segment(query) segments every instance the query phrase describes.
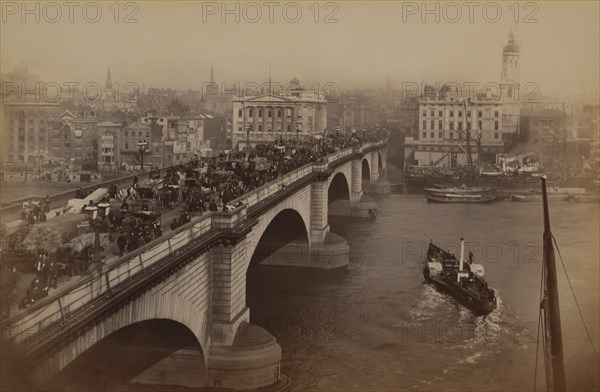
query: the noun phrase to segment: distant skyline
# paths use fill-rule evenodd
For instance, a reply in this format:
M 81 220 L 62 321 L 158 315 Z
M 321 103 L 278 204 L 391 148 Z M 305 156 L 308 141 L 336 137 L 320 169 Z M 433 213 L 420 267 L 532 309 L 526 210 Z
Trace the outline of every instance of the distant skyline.
M 1 73 L 12 72 L 15 66 L 25 65 L 45 81 L 97 82 L 104 87 L 107 68 L 110 67 L 113 81 L 119 83 L 134 82 L 140 86 L 198 90 L 207 82 L 213 64 L 217 83 L 267 82 L 271 56 L 272 80 L 285 84 L 295 76 L 305 85 L 332 82 L 343 88 L 366 87 L 384 88 L 389 77 L 393 87 L 400 88 L 402 83 L 447 82 L 498 82 L 500 77 L 502 47 L 506 42 L 511 25 L 521 48 L 521 83 L 535 82 L 544 94 L 579 95 L 597 95 L 600 82 L 600 26 L 598 2 L 540 2 L 537 10 L 521 8 L 516 24 L 509 3 L 501 3 L 503 15 L 496 24 L 487 22 L 478 8 L 474 14 L 474 23 L 469 23 L 465 8 L 458 23 L 451 23 L 443 19 L 453 11 L 440 9 L 441 20 L 437 24 L 431 15 L 425 24 L 421 22 L 419 14 L 408 16 L 402 2 L 337 2 L 337 8 L 320 3 L 319 24 L 314 21 L 316 15 L 310 3 L 301 3 L 302 16 L 297 23 L 286 22 L 280 9 L 274 13 L 275 22 L 269 23 L 265 8 L 257 23 L 250 23 L 241 17 L 237 24 L 230 15 L 224 24 L 219 19 L 219 12 L 209 15 L 200 2 L 141 2 L 134 16 L 139 23 L 115 23 L 108 3 L 102 3 L 103 16 L 98 23 L 87 23 L 76 10 L 73 24 L 68 22 L 66 10 L 57 23 L 27 21 L 23 24 L 17 15 L 5 15 L 0 25 Z M 539 23 L 523 23 L 523 18 L 533 13 Z M 331 13 L 338 23 L 323 23 L 323 19 Z M 133 10 L 120 9 L 120 20 Z

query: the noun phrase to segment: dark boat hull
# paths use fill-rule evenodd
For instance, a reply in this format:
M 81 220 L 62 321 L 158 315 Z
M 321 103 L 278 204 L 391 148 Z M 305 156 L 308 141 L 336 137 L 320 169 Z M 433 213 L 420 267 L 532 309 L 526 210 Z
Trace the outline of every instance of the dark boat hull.
M 487 315 L 497 308 L 495 301 L 482 301 L 478 298 L 472 295 L 466 290 L 461 287 L 457 284 L 449 283 L 445 279 L 429 276 L 424 272 L 425 279 L 428 283 L 433 284 L 438 290 L 450 295 L 460 304 L 467 308 L 476 315 Z
M 449 197 L 443 196 L 429 195 L 426 200 L 430 203 L 489 203 L 498 199 L 495 195 L 482 195 L 479 197 Z
M 439 290 L 451 295 L 459 303 L 478 315 L 486 315 L 496 309 L 497 302 L 494 290 L 490 288 L 483 278 L 483 266 L 476 264 L 471 264 L 472 258 L 469 256 L 469 262 L 466 262 L 463 269 L 459 271 L 459 260 L 452 254 L 430 243 L 427 254 L 427 263 L 423 270 L 423 274 L 426 281 L 432 284 Z M 478 269 L 478 274 L 472 272 Z

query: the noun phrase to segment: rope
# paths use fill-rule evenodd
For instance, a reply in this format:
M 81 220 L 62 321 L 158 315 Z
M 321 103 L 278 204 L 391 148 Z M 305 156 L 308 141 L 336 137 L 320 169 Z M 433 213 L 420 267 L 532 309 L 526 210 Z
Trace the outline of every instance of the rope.
M 566 268 L 565 264 L 564 262 L 556 240 L 554 236 L 552 235 L 553 240 L 560 258 L 563 269 L 572 294 L 578 311 L 579 315 L 581 319 L 589 341 L 592 348 L 597 359 L 599 358 L 598 352 L 596 350 L 593 343 L 592 339 L 585 321 L 576 296 L 568 274 Z

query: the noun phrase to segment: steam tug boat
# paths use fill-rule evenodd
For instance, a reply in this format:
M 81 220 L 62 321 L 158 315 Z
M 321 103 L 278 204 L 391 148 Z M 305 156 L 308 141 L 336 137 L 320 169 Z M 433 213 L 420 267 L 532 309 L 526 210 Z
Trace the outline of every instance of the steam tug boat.
M 453 297 L 461 304 L 469 309 L 474 313 L 478 315 L 486 315 L 493 311 L 497 306 L 497 302 L 494 290 L 488 286 L 484 276 L 484 265 L 472 263 L 472 252 L 469 256 L 469 260 L 465 263 L 464 256 L 464 239 L 461 237 L 460 256 L 458 260 L 454 255 L 438 247 L 432 243 L 429 244 L 427 256 L 427 263 L 423 271 L 424 277 L 427 282 L 435 285 L 438 289 L 447 293 Z

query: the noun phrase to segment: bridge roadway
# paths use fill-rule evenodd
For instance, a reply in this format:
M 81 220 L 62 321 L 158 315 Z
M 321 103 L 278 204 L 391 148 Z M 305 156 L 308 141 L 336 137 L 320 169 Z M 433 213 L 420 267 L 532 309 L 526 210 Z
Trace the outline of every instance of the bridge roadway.
M 371 216 L 375 206 L 374 201 L 363 194 L 363 185 L 369 185 L 372 191 L 389 192 L 389 182 L 379 174 L 385 172 L 386 141 L 340 150 L 318 162 L 305 165 L 235 200 L 230 204 L 241 205 L 231 212 L 210 212 L 144 246 L 61 288 L 31 307 L 17 313 L 2 325 L 3 372 L 17 369 L 36 385 L 45 385 L 70 363 L 95 343 L 125 326 L 156 319 L 170 319 L 181 323 L 193 332 L 200 344 L 204 359 L 204 369 L 198 369 L 199 377 L 205 377 L 200 385 L 220 388 L 251 389 L 273 384 L 279 381 L 281 350 L 271 333 L 250 324 L 245 292 L 246 273 L 255 250 L 269 224 L 282 212 L 291 210 L 304 220 L 309 243 L 298 260 L 269 258 L 270 264 L 303 266 L 326 269 L 342 267 L 348 264 L 350 248 L 344 239 L 330 232 L 327 222 L 329 189 L 336 178 L 336 184 L 346 182 L 348 213 L 355 216 Z M 253 337 L 243 336 L 249 329 L 253 327 Z M 364 183 L 365 174 L 371 183 Z

